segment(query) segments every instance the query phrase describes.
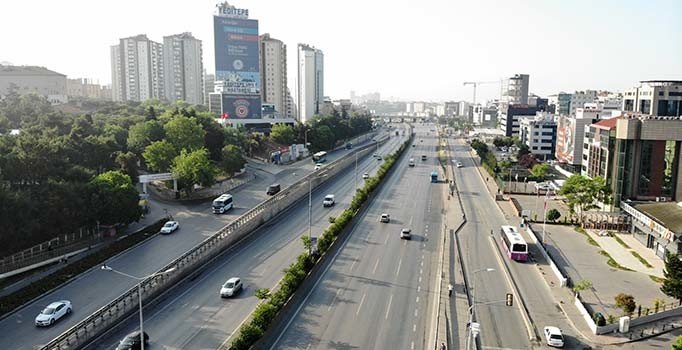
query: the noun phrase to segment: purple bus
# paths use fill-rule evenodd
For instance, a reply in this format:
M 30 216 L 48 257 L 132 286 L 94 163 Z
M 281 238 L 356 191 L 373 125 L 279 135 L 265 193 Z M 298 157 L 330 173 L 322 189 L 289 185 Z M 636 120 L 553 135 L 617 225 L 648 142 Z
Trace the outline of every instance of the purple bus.
M 524 262 L 528 260 L 528 252 L 527 245 L 525 241 L 515 227 L 511 226 L 502 226 L 500 232 L 501 237 L 507 252 L 508 257 L 513 260 Z

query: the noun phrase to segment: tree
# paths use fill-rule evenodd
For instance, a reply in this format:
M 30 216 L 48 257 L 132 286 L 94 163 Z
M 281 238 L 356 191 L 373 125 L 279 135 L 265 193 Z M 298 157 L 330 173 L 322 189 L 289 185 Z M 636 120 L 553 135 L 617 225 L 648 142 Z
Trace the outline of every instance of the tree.
M 260 300 L 264 300 L 269 298 L 271 294 L 270 290 L 267 288 L 260 288 L 255 291 L 255 296 Z
M 221 152 L 225 144 L 225 135 L 221 126 L 214 119 L 210 113 L 197 113 L 195 118 L 201 125 L 205 133 L 204 140 L 204 146 L 209 150 L 210 159 L 216 162 L 220 161 L 222 158 Z
M 127 145 L 128 149 L 138 154 L 141 154 L 147 146 L 156 141 L 164 140 L 165 134 L 163 125 L 158 120 L 149 120 L 149 121 L 138 123 L 130 127 L 128 134 Z
M 115 161 L 119 167 L 121 171 L 129 176 L 134 183 L 138 181 L 139 174 L 137 166 L 138 158 L 134 153 L 130 152 L 120 153 L 116 156 Z
M 242 169 L 246 163 L 246 161 L 242 155 L 242 150 L 238 147 L 234 145 L 226 145 L 222 151 L 222 160 L 220 164 L 221 169 L 227 173 L 227 174 L 232 175 Z
M 527 154 L 531 153 L 530 150 L 529 146 L 524 143 L 518 143 L 517 146 L 518 146 L 517 159 L 521 159 L 521 157 Z
M 682 306 L 682 261 L 677 254 L 667 253 L 665 259 L 664 280 L 660 290 L 665 294 L 671 297 L 679 300 Z
M 561 214 L 557 209 L 553 208 L 548 211 L 547 210 L 546 216 L 547 220 L 555 222 L 553 221 L 555 221 L 561 217 Z
M 131 222 L 139 220 L 142 213 L 138 204 L 139 200 L 139 196 L 137 191 L 133 185 L 130 177 L 119 171 L 108 171 L 97 176 L 89 182 L 90 190 L 90 208 L 95 211 L 95 215 L 100 223 L 105 224 L 127 224 Z
M 601 177 L 596 177 L 593 179 L 577 174 L 568 178 L 558 193 L 565 196 L 572 213 L 578 213 L 579 222 L 582 223 L 584 212 L 593 209 L 597 208 L 596 201 L 601 201 L 608 204 L 609 199 L 610 189 Z
M 166 133 L 166 140 L 174 146 L 178 150 L 183 150 L 185 149 L 190 151 L 199 149 L 204 146 L 204 138 L 206 133 L 197 119 L 183 116 L 175 116 L 163 126 Z
M 316 151 L 333 148 L 336 141 L 334 134 L 329 126 L 323 125 L 313 129 L 309 134 L 309 141 L 311 144 L 312 151 Z
M 682 350 L 682 336 L 679 336 L 676 341 L 672 346 L 672 350 Z
M 585 290 L 592 288 L 593 285 L 591 281 L 583 279 L 574 284 L 573 288 L 573 292 L 577 294 Z
M 291 127 L 283 123 L 279 123 L 274 125 L 271 129 L 270 138 L 275 142 L 279 144 L 286 145 L 291 145 L 294 141 L 295 136 L 294 131 Z
M 535 166 L 538 162 L 536 158 L 533 154 L 529 153 L 526 153 L 518 157 L 518 164 L 526 168 L 531 168 Z
M 216 169 L 209 159 L 207 149 L 203 148 L 194 151 L 190 151 L 183 149 L 180 154 L 173 161 L 172 172 L 175 179 L 177 179 L 178 185 L 185 190 L 187 194 L 191 193 L 193 189 L 193 185 L 198 184 L 204 186 L 209 186 L 215 184 L 215 179 Z
M 633 313 L 636 307 L 635 299 L 632 295 L 621 293 L 619 293 L 619 294 L 615 296 L 615 303 L 617 307 L 622 308 L 625 313 L 629 315 Z
M 178 154 L 174 146 L 167 141 L 155 141 L 144 149 L 143 156 L 149 168 L 155 171 L 164 172 L 168 171 L 173 163 L 173 161 Z
M 532 167 L 531 174 L 539 181 L 544 181 L 545 178 L 550 169 L 550 168 L 549 164 L 544 163 L 542 164 L 537 164 Z

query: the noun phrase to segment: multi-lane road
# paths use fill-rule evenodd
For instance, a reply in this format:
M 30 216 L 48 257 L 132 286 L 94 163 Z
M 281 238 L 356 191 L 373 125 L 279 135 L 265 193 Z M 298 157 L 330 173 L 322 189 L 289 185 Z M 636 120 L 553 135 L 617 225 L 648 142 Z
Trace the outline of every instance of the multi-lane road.
M 135 281 L 110 273 L 106 273 L 95 267 L 64 286 L 44 295 L 24 306 L 0 321 L 0 333 L 7 335 L 0 337 L 0 349 L 31 349 L 37 345 L 46 343 L 94 312 L 135 285 Z M 193 247 L 248 210 L 267 198 L 265 191 L 269 184 L 257 180 L 242 187 L 234 193 L 235 208 L 224 215 L 216 215 L 211 212 L 210 203 L 190 204 L 174 215 L 181 225 L 180 229 L 171 235 L 155 237 L 138 246 L 110 259 L 105 263 L 119 270 L 133 275 L 142 276 L 153 273 Z M 73 303 L 73 313 L 48 328 L 35 328 L 33 321 L 40 310 L 53 301 L 68 299 Z M 297 181 L 304 175 L 313 171 L 314 163 L 305 161 L 298 167 L 290 167 L 278 174 L 273 180 L 285 187 Z M 328 154 L 328 160 L 332 161 L 354 150 L 342 150 Z
M 433 338 L 434 291 L 438 273 L 437 267 L 442 235 L 442 199 L 446 183 L 430 183 L 430 173 L 439 167 L 435 150 L 437 140 L 433 131 L 427 136 L 428 129 L 418 128 L 414 147 L 409 149 L 374 200 L 371 206 L 354 228 L 344 246 L 306 298 L 305 302 L 283 332 L 273 348 L 282 349 L 371 349 L 375 348 L 414 349 L 425 349 Z M 411 228 L 412 240 L 401 240 L 400 235 L 401 228 Z M 382 213 L 389 213 L 392 220 L 388 223 L 378 222 Z M 416 167 L 408 167 L 408 158 L 415 158 Z M 426 161 L 420 161 L 422 155 L 428 156 Z

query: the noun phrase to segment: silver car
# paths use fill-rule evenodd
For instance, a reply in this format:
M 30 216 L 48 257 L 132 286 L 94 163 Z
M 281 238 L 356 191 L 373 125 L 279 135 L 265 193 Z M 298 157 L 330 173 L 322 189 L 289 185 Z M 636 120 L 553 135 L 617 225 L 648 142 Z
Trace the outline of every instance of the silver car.
M 220 296 L 224 298 L 226 297 L 230 297 L 234 295 L 242 289 L 242 283 L 239 277 L 234 277 L 229 279 L 223 284 L 223 285 L 220 290 Z
M 66 300 L 61 300 L 50 304 L 44 309 L 41 312 L 35 319 L 35 326 L 51 326 L 55 322 L 66 315 L 70 314 L 72 310 L 72 306 L 70 301 Z

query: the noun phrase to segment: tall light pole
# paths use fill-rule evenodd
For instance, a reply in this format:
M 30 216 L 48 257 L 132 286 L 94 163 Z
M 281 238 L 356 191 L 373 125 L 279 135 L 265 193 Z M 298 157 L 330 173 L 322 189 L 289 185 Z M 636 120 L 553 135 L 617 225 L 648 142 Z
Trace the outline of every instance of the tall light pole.
M 475 302 L 475 295 L 476 291 L 475 286 L 475 275 L 480 272 L 492 272 L 496 270 L 493 268 L 485 268 L 476 270 L 471 273 L 472 283 L 471 289 L 473 290 L 471 300 L 472 300 L 471 305 L 469 309 L 469 319 L 468 326 L 469 324 L 468 332 L 466 340 L 466 349 L 468 350 L 470 345 L 470 339 L 472 335 L 471 326 L 473 322 L 473 318 Z
M 356 150 L 355 155 L 355 174 L 354 178 L 355 186 L 355 191 L 356 193 L 358 189 L 357 182 L 357 178 L 358 160 L 358 153 Z
M 104 263 L 101 267 L 102 270 L 116 273 L 124 276 L 138 281 L 137 287 L 138 287 L 139 312 L 140 328 L 140 338 L 141 350 L 145 350 L 145 345 L 143 325 L 143 315 L 142 294 L 141 285 L 143 281 L 154 276 L 167 274 L 172 272 L 177 268 L 173 267 L 168 269 L 164 271 L 155 273 L 147 276 L 141 277 L 134 276 L 114 269 L 105 264 Z
M 309 179 L 309 199 L 308 212 L 309 216 L 308 225 L 308 236 L 310 244 L 309 245 L 309 255 L 312 255 L 312 201 L 312 181 L 314 177 L 312 175 Z M 317 178 L 326 176 L 326 174 L 322 175 L 317 176 Z
M 312 129 L 307 129 L 306 131 L 305 129 L 304 136 L 304 145 L 307 151 L 308 147 L 307 136 L 308 132 Z

